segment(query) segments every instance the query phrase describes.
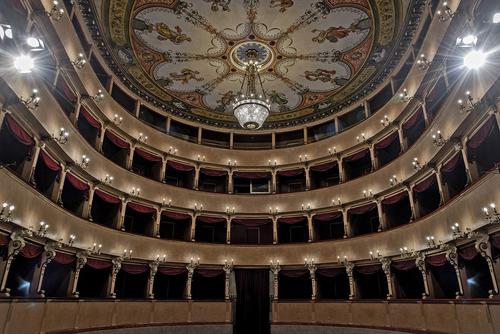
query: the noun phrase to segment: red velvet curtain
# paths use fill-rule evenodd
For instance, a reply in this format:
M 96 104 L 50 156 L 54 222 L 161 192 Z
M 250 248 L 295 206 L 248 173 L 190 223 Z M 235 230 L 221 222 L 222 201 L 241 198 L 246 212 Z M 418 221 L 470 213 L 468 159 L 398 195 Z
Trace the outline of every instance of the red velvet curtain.
M 117 204 L 121 203 L 121 202 L 120 198 L 117 197 L 107 193 L 101 190 L 97 189 L 95 191 L 95 195 L 96 195 L 101 199 L 106 202 L 112 204 Z
M 113 144 L 122 149 L 129 149 L 130 145 L 129 143 L 117 135 L 110 131 L 106 131 L 105 135 Z
M 227 172 L 222 170 L 203 169 L 201 169 L 199 171 L 205 175 L 213 177 L 217 177 L 226 176 L 227 174 Z
M 100 129 L 101 126 L 97 119 L 92 115 L 83 107 L 82 106 L 80 113 L 86 120 L 89 125 L 97 129 Z
M 158 272 L 164 275 L 171 276 L 175 276 L 183 274 L 187 272 L 187 270 L 186 268 L 182 268 L 164 267 L 159 267 L 158 270 Z
M 100 260 L 96 259 L 88 258 L 87 263 L 88 266 L 94 269 L 100 270 L 102 269 L 106 269 L 112 267 L 112 262 L 108 261 Z
M 194 166 L 188 165 L 187 165 L 173 161 L 169 161 L 168 160 L 167 165 L 176 170 L 182 172 L 189 172 L 194 170 L 195 168 Z
M 20 254 L 21 256 L 28 259 L 32 259 L 37 257 L 42 254 L 43 250 L 43 247 L 41 246 L 30 244 L 28 243 L 21 249 Z
M 473 149 L 477 149 L 486 139 L 490 134 L 493 128 L 493 127 L 495 120 L 495 116 L 491 116 L 481 127 L 472 137 L 470 137 L 467 143 L 468 148 Z
M 215 224 L 224 223 L 226 222 L 226 218 L 221 217 L 205 216 L 199 216 L 198 218 L 197 216 L 197 221 L 209 224 Z
M 234 218 L 236 219 L 232 219 L 232 223 L 249 227 L 258 227 L 266 225 L 272 223 L 272 220 L 268 219 L 252 219 L 246 218 L 248 219 L 242 218 Z
M 401 261 L 393 262 L 391 263 L 391 267 L 396 270 L 401 271 L 409 271 L 415 268 L 416 266 L 415 260 L 413 259 L 411 260 Z
M 440 267 L 446 265 L 448 262 L 446 258 L 445 254 L 438 254 L 440 255 L 431 256 L 426 258 L 426 263 L 434 267 Z
M 423 192 L 428 189 L 437 182 L 435 173 L 433 174 L 427 178 L 416 185 L 414 186 L 413 190 L 418 193 Z
M 304 269 L 298 269 L 296 270 L 288 269 L 286 270 L 281 270 L 280 273 L 281 274 L 286 277 L 295 278 L 301 277 L 306 275 L 310 272 L 308 270 Z
M 41 150 L 40 153 L 42 160 L 47 168 L 53 171 L 60 171 L 61 169 L 61 167 L 58 162 L 53 159 L 43 150 Z
M 342 212 L 330 212 L 328 213 L 323 213 L 317 214 L 313 217 L 315 221 L 323 222 L 330 221 L 331 221 L 338 218 L 342 216 Z
M 376 209 L 377 205 L 374 203 L 369 203 L 369 204 L 362 206 L 349 209 L 348 213 L 351 214 L 357 215 L 361 215 L 369 212 L 375 209 Z
M 158 162 L 162 161 L 162 158 L 156 155 L 144 150 L 137 148 L 134 152 L 141 157 L 146 160 L 152 162 Z
M 382 200 L 382 204 L 386 205 L 390 205 L 395 204 L 399 202 L 403 199 L 409 196 L 407 191 L 403 191 L 403 192 L 390 196 L 392 197 L 384 198 L 386 199 Z
M 477 250 L 474 245 L 470 245 L 470 246 L 465 247 L 458 250 L 458 252 L 460 256 L 460 258 L 466 261 L 468 261 L 472 260 L 479 254 Z
M 423 117 L 423 113 L 422 109 L 420 109 L 412 115 L 403 125 L 402 128 L 405 130 L 407 130 L 411 128 Z
M 290 225 L 297 224 L 305 221 L 307 218 L 303 216 L 299 216 L 297 217 L 283 217 L 278 219 L 278 223 Z
M 171 211 L 162 211 L 161 214 L 166 217 L 173 220 L 183 220 L 190 219 L 191 217 L 189 214 Z
M 63 76 L 59 76 L 59 78 L 57 82 L 56 87 L 68 101 L 75 102 L 76 102 L 76 96 L 73 92 L 69 87 L 65 80 L 61 77 Z
M 63 253 L 59 252 L 56 252 L 56 257 L 55 255 L 54 261 L 62 265 L 66 265 L 71 264 L 75 262 L 76 258 L 74 255 L 70 254 Z
M 84 182 L 72 174 L 71 173 L 67 173 L 66 175 L 66 179 L 72 186 L 78 190 L 82 191 L 86 191 L 90 188 L 88 184 Z
M 148 267 L 147 265 L 141 264 L 130 264 L 124 263 L 126 264 L 122 264 L 121 269 L 125 272 L 134 275 L 141 274 L 147 272 L 149 268 Z
M 490 241 L 495 248 L 500 249 L 500 235 L 493 235 L 495 236 L 491 236 Z
M 128 202 L 130 203 L 127 203 L 127 207 L 139 213 L 149 214 L 156 213 L 156 209 L 151 207 L 145 206 L 144 205 L 132 202 Z
M 334 161 L 323 164 L 309 167 L 311 171 L 320 172 L 324 172 L 329 170 L 337 166 L 337 161 Z
M 235 171 L 233 174 L 234 178 L 235 177 L 246 179 L 262 179 L 269 178 L 271 177 L 271 173 L 267 172 L 249 172 Z
M 456 168 L 457 165 L 460 161 L 462 157 L 461 153 L 457 153 L 456 155 L 443 165 L 441 170 L 444 172 L 453 172 Z
M 8 236 L 6 235 L 0 234 L 0 247 L 3 246 L 8 245 L 10 240 Z
M 34 145 L 34 141 L 30 135 L 18 124 L 10 114 L 7 114 L 5 117 L 6 124 L 8 129 L 15 137 L 21 144 L 28 146 L 32 146 Z
M 354 154 L 344 158 L 343 160 L 346 162 L 351 162 L 359 160 L 364 158 L 370 154 L 369 149 L 366 149 Z
M 395 132 L 376 143 L 374 146 L 377 149 L 384 149 L 390 146 L 395 140 L 399 140 L 399 137 L 398 132 Z
M 381 265 L 380 265 L 376 264 L 378 265 L 373 265 L 365 266 L 355 267 L 356 270 L 359 274 L 368 275 L 374 274 L 382 270 L 382 269 Z
M 330 278 L 334 278 L 342 274 L 346 273 L 345 268 L 321 268 L 316 271 L 316 274 L 321 276 Z
M 211 269 L 197 269 L 196 272 L 199 275 L 206 278 L 212 278 L 217 277 L 223 274 L 225 272 L 221 270 Z
M 278 171 L 277 174 L 278 176 L 287 177 L 292 177 L 300 175 L 304 173 L 304 169 L 297 169 L 293 170 L 286 170 Z

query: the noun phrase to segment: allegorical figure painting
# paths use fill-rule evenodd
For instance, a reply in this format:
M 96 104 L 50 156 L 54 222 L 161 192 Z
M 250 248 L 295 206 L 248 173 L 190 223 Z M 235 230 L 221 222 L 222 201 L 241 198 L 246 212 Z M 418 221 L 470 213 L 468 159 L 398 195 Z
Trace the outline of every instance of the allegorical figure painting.
M 341 27 L 343 26 L 335 27 L 331 27 L 327 29 L 323 30 L 317 29 L 312 30 L 312 33 L 318 34 L 312 38 L 312 42 L 322 43 L 327 40 L 332 43 L 338 42 L 340 40 L 346 37 L 350 34 L 356 32 L 362 31 L 371 28 L 371 19 L 367 18 L 360 21 L 354 22 L 348 27 Z

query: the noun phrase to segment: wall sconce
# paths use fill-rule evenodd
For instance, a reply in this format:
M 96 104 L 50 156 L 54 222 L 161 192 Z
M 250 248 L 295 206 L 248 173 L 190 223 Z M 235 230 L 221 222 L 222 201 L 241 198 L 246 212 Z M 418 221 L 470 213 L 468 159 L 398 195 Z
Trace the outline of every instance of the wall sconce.
M 2 209 L 0 211 L 0 221 L 6 222 L 9 221 L 13 211 L 15 210 L 15 206 L 10 204 L 6 202 L 5 201 L 2 205 Z
M 367 190 L 363 190 L 363 197 L 365 198 L 369 197 L 373 197 L 373 193 L 371 189 Z
M 336 154 L 337 152 L 335 145 L 334 147 L 328 149 L 328 153 L 331 155 Z
M 167 152 L 168 153 L 173 155 L 177 154 L 178 150 L 175 148 L 171 146 L 170 146 Z
M 387 115 L 386 114 L 383 118 L 383 119 L 380 120 L 380 123 L 385 127 L 390 125 L 390 121 Z
M 468 238 L 472 232 L 470 228 L 466 228 L 466 230 L 464 231 L 462 231 L 458 223 L 454 223 L 451 227 L 452 231 L 452 235 L 453 239 L 457 239 Z
M 68 141 L 69 133 L 62 127 L 60 127 L 58 135 L 54 134 L 53 137 L 54 140 L 61 145 L 63 145 L 67 143 Z
M 278 260 L 270 260 L 270 267 L 272 272 L 276 272 L 280 271 L 281 267 L 280 266 L 280 261 Z
M 425 71 L 430 67 L 431 63 L 431 61 L 430 61 L 426 58 L 424 54 L 421 54 L 418 60 L 417 59 L 417 63 L 419 70 L 424 71 Z
M 340 264 L 344 265 L 348 263 L 348 259 L 347 256 L 344 256 L 344 257 L 342 260 L 340 256 L 337 256 L 337 263 Z
M 93 95 L 93 100 L 97 103 L 103 100 L 104 98 L 104 94 L 102 90 L 100 88 L 94 96 Z
M 139 133 L 138 140 L 139 142 L 143 142 L 146 143 L 148 139 L 148 136 L 146 136 L 142 133 Z
M 377 260 L 381 258 L 382 256 L 379 250 L 376 250 L 376 257 L 375 257 L 373 252 L 371 250 L 369 253 L 371 262 L 372 261 L 373 261 L 377 259 Z
M 453 18 L 454 17 L 456 13 L 448 6 L 448 2 L 444 1 L 442 6 L 443 6 L 444 9 L 443 10 L 439 10 L 435 13 L 437 14 L 440 21 L 443 22 Z
M 399 182 L 396 175 L 393 175 L 392 178 L 389 179 L 390 185 L 393 186 L 397 185 Z
M 63 9 L 59 7 L 59 4 L 57 0 L 53 0 L 55 1 L 52 1 L 52 6 L 49 12 L 46 12 L 46 13 L 49 17 L 55 21 L 60 21 L 63 15 L 64 15 L 64 11 Z
M 268 163 L 270 167 L 276 167 L 277 165 L 277 160 L 275 159 L 274 161 L 270 160 L 268 160 Z
M 339 205 L 343 204 L 341 202 L 341 200 L 339 196 L 336 200 L 334 199 L 332 199 L 331 204 L 332 202 L 332 206 Z
M 436 246 L 435 239 L 434 241 L 434 236 L 428 236 L 426 237 L 427 247 L 430 248 L 435 248 Z
M 131 195 L 136 196 L 140 196 L 140 190 L 141 190 L 140 188 L 132 187 L 131 191 Z
M 226 258 L 224 261 L 224 267 L 231 268 L 234 266 L 234 259 L 231 259 L 229 262 Z
M 194 211 L 196 212 L 200 211 L 199 212 L 203 211 L 203 206 L 202 204 L 194 203 Z
M 200 258 L 199 257 L 195 259 L 192 257 L 191 256 L 188 266 L 189 267 L 194 269 L 199 266 L 200 260 Z
M 122 117 L 117 114 L 115 114 L 113 118 L 113 123 L 116 125 L 120 125 L 123 121 L 123 117 Z
M 399 99 L 403 102 L 409 102 L 412 98 L 412 96 L 409 96 L 408 92 L 406 88 L 404 88 L 402 92 L 399 95 Z
M 83 53 L 79 53 L 76 59 L 72 61 L 72 63 L 77 69 L 81 69 L 85 66 L 86 62 L 87 62 Z
M 307 155 L 301 156 L 303 155 L 299 155 L 299 162 L 306 162 L 308 161 L 308 157 Z
M 157 253 L 156 258 L 156 262 L 166 263 L 166 254 L 163 254 L 163 255 L 161 258 L 159 253 L 158 255 Z
M 471 93 L 470 91 L 466 91 L 466 100 L 459 99 L 457 102 L 461 111 L 465 112 L 469 112 L 473 110 L 476 104 L 475 105 L 474 99 L 471 95 Z
M 314 259 L 312 257 L 311 259 L 305 258 L 304 261 L 305 267 L 310 270 L 314 270 L 316 267 Z
M 103 183 L 106 184 L 111 185 L 114 179 L 114 177 L 109 175 L 110 174 L 106 174 L 104 178 L 102 180 Z
M 81 168 L 86 169 L 88 167 L 90 160 L 91 159 L 86 156 L 87 155 L 82 155 L 81 158 L 80 162 L 77 162 L 77 166 L 78 164 Z
M 162 205 L 165 206 L 171 207 L 172 201 L 170 198 L 167 202 L 165 198 L 163 198 L 162 201 Z
M 36 231 L 34 231 L 34 235 L 38 237 L 43 238 L 46 236 L 48 228 L 49 228 L 49 224 L 45 223 L 44 221 L 40 221 L 38 230 Z
M 67 246 L 71 246 L 69 247 L 73 246 L 74 242 L 76 238 L 76 235 L 72 234 L 71 233 L 68 239 Z
M 93 245 L 87 249 L 92 254 L 97 254 L 97 255 L 101 254 L 102 244 L 93 243 Z
M 38 89 L 37 90 L 36 88 L 32 90 L 32 94 L 26 99 L 21 99 L 22 102 L 28 109 L 33 111 L 38 109 L 41 98 L 40 99 Z
M 131 257 L 133 252 L 130 248 L 130 250 L 124 249 L 122 256 L 122 259 L 131 259 Z
M 205 156 L 197 155 L 197 160 L 201 162 L 201 161 L 205 161 L 206 160 Z
M 235 207 L 233 206 L 232 208 L 226 207 L 226 214 L 229 215 L 234 215 L 235 213 Z
M 433 145 L 437 147 L 439 147 L 444 146 L 447 142 L 447 140 L 443 138 L 442 134 L 441 134 L 440 130 L 437 130 L 435 134 L 432 135 L 433 141 Z
M 358 143 L 363 142 L 367 141 L 366 140 L 365 133 L 361 133 L 361 135 L 356 137 L 356 139 Z
M 408 250 L 407 246 L 400 248 L 400 254 L 401 258 L 410 258 L 415 256 L 415 253 L 413 249 L 412 250 Z
M 279 212 L 278 207 L 276 207 L 273 209 L 270 205 L 269 210 L 269 214 L 274 215 L 278 214 Z
M 228 166 L 231 167 L 235 167 L 237 165 L 237 161 L 235 160 L 233 161 L 229 159 L 228 162 Z
M 312 203 L 307 203 L 306 206 L 303 202 L 301 205 L 302 212 L 303 211 L 310 211 L 312 209 L 311 204 Z
M 419 170 L 422 169 L 422 166 L 418 160 L 418 159 L 419 158 L 415 157 L 412 162 L 412 166 L 413 165 L 415 170 Z
M 490 203 L 489 206 L 489 207 L 492 211 L 490 214 L 488 207 L 485 207 L 482 209 L 485 215 L 485 218 L 489 224 L 496 224 L 500 223 L 500 213 L 497 211 L 496 206 L 494 203 Z

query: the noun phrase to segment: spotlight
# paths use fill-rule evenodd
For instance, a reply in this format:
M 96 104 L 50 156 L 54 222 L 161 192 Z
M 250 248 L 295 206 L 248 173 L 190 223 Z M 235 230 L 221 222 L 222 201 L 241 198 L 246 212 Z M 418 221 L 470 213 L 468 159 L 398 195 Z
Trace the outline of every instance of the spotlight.
M 478 38 L 476 35 L 470 34 L 466 34 L 468 35 L 460 36 L 456 39 L 456 46 L 458 47 L 469 48 L 473 47 L 477 44 Z
M 498 13 L 494 13 L 492 19 L 492 23 L 497 24 L 499 24 L 500 22 L 500 12 L 496 12 Z
M 90 160 L 91 159 L 86 156 L 87 155 L 82 155 L 81 157 L 81 161 L 78 163 L 77 163 L 81 168 L 86 169 L 88 167 Z
M 40 100 L 39 94 L 37 89 L 33 89 L 32 92 L 32 93 L 28 98 L 24 99 L 21 98 L 22 101 L 26 107 L 30 110 L 37 110 L 39 106 Z
M 479 50 L 471 50 L 464 58 L 464 66 L 465 66 L 469 69 L 477 70 L 485 64 L 487 57 L 485 53 Z
M 431 61 L 430 61 L 426 58 L 424 54 L 421 54 L 419 59 L 417 61 L 418 67 L 421 71 L 425 71 L 430 67 L 431 63 Z
M 449 7 L 447 1 L 443 2 L 443 10 L 439 10 L 436 12 L 441 22 L 444 22 L 454 17 L 456 13 Z
M 2 41 L 7 38 L 8 39 L 13 39 L 13 31 L 11 26 L 7 24 L 0 24 L 0 40 Z
M 63 9 L 59 7 L 59 4 L 57 0 L 52 1 L 52 5 L 51 10 L 46 14 L 50 17 L 55 21 L 60 21 L 63 16 L 64 12 L 64 10 Z
M 77 69 L 81 69 L 85 66 L 86 62 L 86 60 L 83 54 L 84 53 L 79 53 L 76 59 L 72 61 L 72 63 Z
M 21 55 L 20 55 L 14 59 L 14 66 L 15 68 L 18 72 L 23 74 L 27 73 L 31 73 L 35 66 L 34 60 L 29 55 L 23 54 Z
M 103 100 L 104 98 L 104 94 L 102 90 L 100 88 L 94 96 L 93 95 L 93 100 L 97 103 Z
M 148 136 L 146 136 L 142 133 L 139 133 L 138 140 L 139 142 L 143 142 L 146 143 L 148 139 Z
M 123 119 L 123 117 L 122 117 L 117 114 L 115 114 L 113 120 L 113 121 L 116 125 L 120 125 L 122 123 Z
M 42 51 L 45 49 L 45 45 L 42 39 L 35 37 L 28 37 L 26 41 L 26 45 L 28 46 L 29 50 L 35 52 Z
M 69 134 L 65 129 L 61 127 L 59 130 L 59 132 L 57 135 L 53 135 L 54 140 L 58 143 L 62 145 L 66 144 L 68 141 Z

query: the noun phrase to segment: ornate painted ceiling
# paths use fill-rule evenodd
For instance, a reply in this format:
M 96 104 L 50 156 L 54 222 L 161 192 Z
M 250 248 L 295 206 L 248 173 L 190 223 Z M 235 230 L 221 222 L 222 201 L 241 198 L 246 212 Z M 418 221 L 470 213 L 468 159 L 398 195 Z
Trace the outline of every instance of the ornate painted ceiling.
M 408 15 L 403 15 L 401 0 L 190 0 L 104 0 L 100 13 L 102 23 L 94 30 L 94 37 L 98 39 L 110 66 L 123 81 L 139 95 L 165 110 L 181 117 L 211 125 L 230 128 L 238 126 L 230 108 L 230 102 L 240 89 L 248 50 L 256 51 L 261 65 L 260 73 L 264 88 L 272 103 L 271 115 L 263 128 L 284 127 L 304 123 L 327 116 L 360 99 L 376 87 L 390 71 L 401 55 L 400 32 Z

